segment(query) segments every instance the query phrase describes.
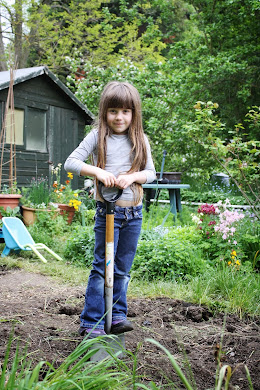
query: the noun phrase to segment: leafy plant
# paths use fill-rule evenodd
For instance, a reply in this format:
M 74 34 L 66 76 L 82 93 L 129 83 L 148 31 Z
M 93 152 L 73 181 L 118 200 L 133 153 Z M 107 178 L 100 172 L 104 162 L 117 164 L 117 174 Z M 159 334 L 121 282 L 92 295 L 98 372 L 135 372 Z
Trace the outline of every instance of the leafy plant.
M 33 177 L 30 183 L 30 187 L 23 187 L 22 190 L 23 197 L 22 195 L 21 203 L 25 206 L 32 208 L 46 208 L 49 202 L 50 198 L 50 193 L 48 183 L 48 178 L 46 177 L 35 178 Z
M 196 142 L 209 152 L 234 182 L 246 201 L 246 204 L 250 205 L 257 218 L 260 219 L 258 207 L 259 201 L 259 178 L 260 166 L 259 162 L 260 146 L 260 141 L 247 139 L 246 134 L 244 134 L 244 128 L 241 123 L 235 125 L 235 130 L 229 132 L 229 139 L 222 139 L 222 131 L 225 126 L 216 116 L 214 111 L 218 108 L 218 104 L 210 101 L 206 103 L 200 101 L 194 106 L 195 110 L 196 119 L 185 126 L 188 131 L 191 138 L 196 140 Z M 254 116 L 251 109 L 251 115 L 248 120 L 253 121 L 255 126 L 259 126 L 258 122 L 260 116 L 256 110 Z
M 174 233 L 172 235 L 166 231 L 163 234 L 163 230 L 160 226 L 156 229 L 158 233 L 150 234 L 144 234 L 139 241 L 135 258 L 132 270 L 134 276 L 140 278 L 140 277 L 149 280 L 161 279 L 172 280 L 182 278 L 199 273 L 206 265 L 202 258 L 201 250 L 192 242 L 190 240 L 192 234 L 191 232 L 193 229 L 194 241 L 197 241 L 196 234 L 193 227 L 174 229 Z
M 33 238 L 35 242 L 42 243 L 52 248 L 59 245 L 57 238 L 61 237 L 69 228 L 69 227 L 65 220 L 62 216 L 58 214 L 52 215 L 52 213 L 38 211 L 37 214 L 37 222 L 32 225 L 28 226 L 28 229 Z M 60 248 L 58 248 L 58 252 L 60 252 Z
M 66 242 L 65 250 L 64 255 L 69 261 L 79 265 L 87 267 L 91 266 L 93 259 L 95 240 L 93 229 L 92 227 L 75 226 L 74 230 L 69 237 Z
M 18 207 L 18 206 L 12 209 L 10 206 L 7 206 L 6 209 L 2 206 L 0 206 L 0 213 L 2 217 L 19 217 L 21 216 L 20 211 L 20 207 Z M 1 219 L 0 222 L 2 223 Z
M 232 266 L 235 257 L 235 265 L 240 267 L 242 254 L 239 242 L 240 237 L 237 231 L 237 226 L 239 225 L 239 221 L 244 218 L 244 214 L 235 210 L 230 210 L 230 203 L 227 198 L 224 204 L 220 201 L 216 204 L 218 205 L 204 204 L 198 207 L 198 214 L 192 214 L 192 219 L 196 224 L 202 238 L 201 248 L 203 248 L 209 260 L 224 260 Z

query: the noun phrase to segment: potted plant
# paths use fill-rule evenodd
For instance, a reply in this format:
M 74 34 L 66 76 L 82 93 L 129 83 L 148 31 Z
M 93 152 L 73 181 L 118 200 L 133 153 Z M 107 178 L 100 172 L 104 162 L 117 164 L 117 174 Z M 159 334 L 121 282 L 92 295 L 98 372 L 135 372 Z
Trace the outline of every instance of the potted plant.
M 51 194 L 51 199 L 52 203 L 57 205 L 60 210 L 60 214 L 69 216 L 67 220 L 69 225 L 71 223 L 74 217 L 75 211 L 79 211 L 79 208 L 82 202 L 79 197 L 79 190 L 73 190 L 71 187 L 71 181 L 73 178 L 73 174 L 69 172 L 67 174 L 67 179 L 63 185 L 61 182 L 61 162 L 56 167 L 52 166 L 52 171 L 53 191 Z
M 17 187 L 16 172 L 16 161 L 15 157 L 16 153 L 15 142 L 15 131 L 14 108 L 14 98 L 13 91 L 14 77 L 14 73 L 11 66 L 10 73 L 10 81 L 5 109 L 0 136 L 0 146 L 1 150 L 0 165 L 0 205 L 5 211 L 7 207 L 14 209 L 18 206 L 21 196 L 20 191 Z M 9 136 L 8 143 L 8 148 L 5 147 L 6 141 L 7 127 L 9 132 L 8 135 Z M 3 166 L 9 165 L 8 174 L 4 174 Z M 8 152 L 8 162 L 4 162 L 4 157 Z
M 57 212 L 57 207 L 56 209 L 50 205 L 50 193 L 48 183 L 48 178 L 41 177 L 39 178 L 35 178 L 33 177 L 31 181 L 30 186 L 26 188 L 22 187 L 22 199 L 21 197 L 23 220 L 27 226 L 33 224 L 37 219 L 37 212 Z

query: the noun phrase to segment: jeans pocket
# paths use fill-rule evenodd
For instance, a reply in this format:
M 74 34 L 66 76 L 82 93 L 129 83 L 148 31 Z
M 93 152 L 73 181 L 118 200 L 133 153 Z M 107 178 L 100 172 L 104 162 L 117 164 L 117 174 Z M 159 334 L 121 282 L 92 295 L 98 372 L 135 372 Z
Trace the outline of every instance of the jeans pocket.
M 134 218 L 138 219 L 142 219 L 143 215 L 142 214 L 142 209 L 137 209 L 139 210 L 135 210 L 134 213 Z
M 95 218 L 95 221 L 99 215 L 100 216 L 105 217 L 106 215 L 106 209 L 102 207 L 98 206 L 96 209 Z

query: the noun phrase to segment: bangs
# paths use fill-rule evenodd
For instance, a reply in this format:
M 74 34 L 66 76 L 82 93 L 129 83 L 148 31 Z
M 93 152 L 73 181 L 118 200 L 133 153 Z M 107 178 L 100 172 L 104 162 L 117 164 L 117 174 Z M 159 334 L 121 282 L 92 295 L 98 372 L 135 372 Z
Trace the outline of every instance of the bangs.
M 129 90 L 122 85 L 118 86 L 117 86 L 110 91 L 109 96 L 106 97 L 106 108 L 117 108 L 134 109 L 134 104 L 133 99 Z

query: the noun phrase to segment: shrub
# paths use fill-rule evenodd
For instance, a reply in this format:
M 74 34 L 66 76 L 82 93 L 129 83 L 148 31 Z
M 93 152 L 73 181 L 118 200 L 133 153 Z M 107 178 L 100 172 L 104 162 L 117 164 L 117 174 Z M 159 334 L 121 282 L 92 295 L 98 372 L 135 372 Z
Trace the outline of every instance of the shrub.
M 62 235 L 66 231 L 70 228 L 64 218 L 60 215 L 55 215 L 54 219 L 52 213 L 39 212 L 37 215 L 37 222 L 32 225 L 28 227 L 28 229 L 33 238 L 36 243 L 42 243 L 48 246 L 53 248 L 53 246 L 57 245 L 57 237 Z
M 164 229 L 159 226 L 151 232 L 143 232 L 138 245 L 134 263 L 132 269 L 134 276 L 144 278 L 149 280 L 160 279 L 173 279 L 195 275 L 200 272 L 206 265 L 201 256 L 201 252 L 196 242 L 198 242 L 199 238 L 194 228 L 190 227 L 183 227 L 172 229 L 169 233 L 168 229 Z
M 88 267 L 92 265 L 95 241 L 94 232 L 92 227 L 88 227 L 76 226 L 73 232 L 67 240 L 64 254 L 65 258 L 74 263 L 78 265 L 83 265 Z

